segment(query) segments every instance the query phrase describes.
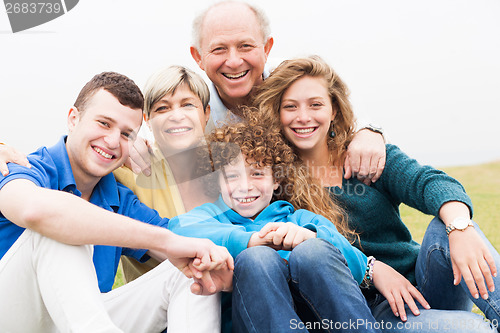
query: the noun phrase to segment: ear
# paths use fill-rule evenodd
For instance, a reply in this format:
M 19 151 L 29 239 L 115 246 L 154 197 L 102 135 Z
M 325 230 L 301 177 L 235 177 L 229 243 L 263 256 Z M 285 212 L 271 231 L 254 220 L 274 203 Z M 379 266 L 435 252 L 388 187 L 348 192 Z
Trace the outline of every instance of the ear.
M 266 55 L 266 60 L 273 46 L 274 42 L 273 37 L 269 37 L 266 42 L 264 46 L 264 50 Z
M 276 191 L 279 187 L 280 184 L 277 182 L 275 182 L 273 186 L 273 191 Z
M 73 106 L 69 111 L 67 121 L 69 132 L 72 132 L 73 130 L 77 125 L 80 119 L 81 113 L 80 115 L 80 111 L 77 108 Z
M 150 124 L 149 119 L 146 114 L 147 113 L 143 113 L 143 117 L 144 121 L 148 127 L 151 132 L 152 132 L 152 129 Z
M 337 113 L 337 106 L 333 106 L 332 109 L 332 113 L 331 120 L 332 122 L 335 118 Z
M 201 69 L 204 71 L 205 70 L 203 64 L 201 55 L 197 48 L 193 46 L 190 47 L 190 52 L 193 58 L 200 68 Z
M 205 110 L 204 116 L 205 120 L 205 127 L 208 122 L 210 117 L 211 111 L 210 105 L 207 105 L 206 109 Z

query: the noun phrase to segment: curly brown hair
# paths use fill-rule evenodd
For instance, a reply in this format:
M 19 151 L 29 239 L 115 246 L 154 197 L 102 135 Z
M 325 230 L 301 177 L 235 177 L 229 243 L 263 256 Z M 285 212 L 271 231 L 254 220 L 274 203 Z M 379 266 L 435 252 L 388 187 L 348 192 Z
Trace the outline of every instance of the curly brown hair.
M 244 155 L 246 161 L 256 162 L 261 167 L 271 167 L 274 180 L 279 185 L 273 196 L 273 200 L 284 200 L 289 202 L 297 209 L 305 209 L 325 217 L 335 225 L 339 232 L 352 242 L 356 239 L 357 234 L 348 228 L 346 215 L 340 206 L 333 201 L 317 180 L 310 175 L 307 167 L 297 160 L 297 156 L 285 140 L 278 127 L 266 127 L 254 108 L 245 107 L 242 111 L 247 123 L 242 123 L 226 125 L 216 129 L 208 136 L 207 141 L 210 152 L 212 164 L 212 170 L 219 170 L 236 159 L 240 153 Z

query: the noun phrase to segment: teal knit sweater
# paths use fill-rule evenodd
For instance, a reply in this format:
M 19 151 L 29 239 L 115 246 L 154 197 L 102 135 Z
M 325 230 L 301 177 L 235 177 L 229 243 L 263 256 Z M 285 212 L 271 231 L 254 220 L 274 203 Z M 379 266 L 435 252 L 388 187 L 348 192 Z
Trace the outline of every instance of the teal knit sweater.
M 361 242 L 354 244 L 363 251 L 367 256 L 371 255 L 391 266 L 403 275 L 415 285 L 415 265 L 420 245 L 412 239 L 410 232 L 402 220 L 399 211 L 399 204 L 404 203 L 426 214 L 437 216 L 440 208 L 444 203 L 451 201 L 459 201 L 464 203 L 469 207 L 472 217 L 472 204 L 462 185 L 456 180 L 444 173 L 429 166 L 421 166 L 415 159 L 411 159 L 396 146 L 392 145 L 386 145 L 387 158 L 385 168 L 379 180 L 370 186 L 365 185 L 354 178 L 342 180 L 342 188 L 336 187 L 327 188 L 331 195 L 347 212 L 350 227 L 359 233 Z

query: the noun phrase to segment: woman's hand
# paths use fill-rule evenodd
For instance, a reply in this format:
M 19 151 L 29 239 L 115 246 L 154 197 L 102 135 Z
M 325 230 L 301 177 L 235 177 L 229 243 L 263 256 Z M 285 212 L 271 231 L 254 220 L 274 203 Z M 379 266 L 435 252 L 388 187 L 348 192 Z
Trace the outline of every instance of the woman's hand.
M 283 222 L 272 222 L 265 225 L 259 232 L 254 234 L 249 242 L 249 246 L 266 245 L 278 250 L 291 250 L 304 241 L 311 238 L 316 238 L 316 233 L 308 229 L 299 226 L 290 222 L 285 223 Z
M 388 301 L 395 316 L 399 316 L 403 322 L 407 320 L 405 308 L 405 303 L 407 304 L 414 315 L 418 316 L 420 312 L 415 302 L 416 299 L 425 309 L 430 309 L 430 306 L 420 292 L 402 275 L 391 267 L 384 263 L 376 260 L 373 269 L 373 283 L 376 288 Z
M 493 278 L 497 275 L 497 268 L 493 258 L 487 246 L 473 227 L 468 227 L 463 230 L 455 230 L 450 232 L 449 237 L 450 256 L 451 260 L 454 277 L 454 284 L 458 285 L 463 278 L 472 296 L 477 299 L 481 295 L 484 299 L 488 299 L 488 292 L 487 287 L 492 293 L 495 289 Z M 461 202 L 451 201 L 442 205 L 439 211 L 439 216 L 444 223 L 448 226 L 458 217 L 469 219 L 470 213 L 468 206 Z
M 483 299 L 488 299 L 488 288 L 492 293 L 495 289 L 494 281 L 492 276 L 497 276 L 497 269 L 493 258 L 488 248 L 477 232 L 473 227 L 469 227 L 462 231 L 458 230 L 454 231 L 449 234 L 450 253 L 454 278 L 454 284 L 458 285 L 463 278 L 472 296 L 477 299 L 480 294 Z
M 4 144 L 0 144 L 0 171 L 4 177 L 10 173 L 6 164 L 10 162 L 25 166 L 30 168 L 31 166 L 28 161 L 27 157 L 13 148 L 9 146 Z
M 386 157 L 386 151 L 384 139 L 382 135 L 371 131 L 367 129 L 363 129 L 356 133 L 352 141 L 349 145 L 347 151 L 347 155 L 344 164 L 345 178 L 348 179 L 355 176 L 366 185 L 376 182 L 379 178 L 384 170 Z

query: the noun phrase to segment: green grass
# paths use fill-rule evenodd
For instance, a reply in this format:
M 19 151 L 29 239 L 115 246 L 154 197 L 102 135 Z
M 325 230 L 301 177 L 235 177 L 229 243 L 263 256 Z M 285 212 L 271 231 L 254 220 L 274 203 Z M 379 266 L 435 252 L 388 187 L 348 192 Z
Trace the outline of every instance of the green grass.
M 500 249 L 500 233 L 498 232 L 500 213 L 500 162 L 493 162 L 491 163 L 473 166 L 457 167 L 452 167 L 444 169 L 449 175 L 460 181 L 465 188 L 473 203 L 474 211 L 474 221 L 480 225 L 481 229 L 496 249 Z M 432 217 L 424 214 L 416 210 L 405 205 L 401 205 L 401 212 L 402 219 L 409 228 L 415 240 L 420 243 L 423 238 L 426 228 Z M 475 307 L 473 311 L 477 313 L 482 313 Z

